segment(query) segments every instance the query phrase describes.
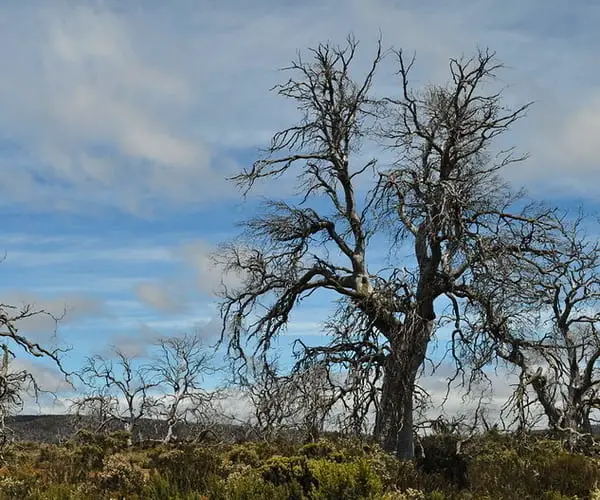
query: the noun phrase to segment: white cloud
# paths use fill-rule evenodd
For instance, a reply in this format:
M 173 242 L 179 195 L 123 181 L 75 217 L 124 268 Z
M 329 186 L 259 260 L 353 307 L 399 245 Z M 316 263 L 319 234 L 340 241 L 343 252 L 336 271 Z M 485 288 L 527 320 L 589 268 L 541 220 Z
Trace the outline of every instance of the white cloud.
M 576 166 L 578 173 L 585 174 L 597 179 L 600 174 L 600 144 L 598 140 L 600 133 L 600 90 L 596 90 L 579 106 L 566 116 L 566 120 L 562 124 L 559 137 L 556 137 L 555 147 L 561 155 L 561 159 L 564 164 Z M 567 169 L 565 174 L 572 175 L 573 171 Z
M 105 356 L 114 356 L 113 346 L 120 352 L 127 357 L 137 358 L 147 355 L 150 346 L 160 338 L 160 333 L 144 324 L 142 324 L 136 331 L 126 334 L 119 334 L 112 336 L 104 351 L 98 354 Z
M 210 343 L 215 341 L 220 333 L 220 321 L 216 316 L 210 317 L 188 314 L 173 318 L 151 319 L 137 321 L 128 328 L 129 333 L 121 333 L 111 336 L 107 344 L 116 347 L 127 356 L 142 357 L 148 355 L 151 345 L 162 338 L 189 333 L 194 333 Z M 110 354 L 110 347 L 106 347 L 103 354 Z
M 138 298 L 145 304 L 161 312 L 170 313 L 181 311 L 185 309 L 185 300 L 184 295 L 176 284 L 168 285 L 164 285 L 158 282 L 141 282 L 136 288 L 135 292 Z
M 44 267 L 71 263 L 83 260 L 87 262 L 98 261 L 105 261 L 117 263 L 168 263 L 174 261 L 169 247 L 161 246 L 155 246 L 101 247 L 101 242 L 92 240 L 78 242 L 77 248 L 71 250 L 57 249 L 53 251 L 16 249 L 7 252 L 8 262 L 12 265 L 27 267 Z
M 183 261 L 185 265 L 189 266 L 195 271 L 196 277 L 195 281 L 197 289 L 203 293 L 212 296 L 220 289 L 223 284 L 229 288 L 237 286 L 240 282 L 240 277 L 232 273 L 225 273 L 223 269 L 214 263 L 211 255 L 218 250 L 213 246 L 201 240 L 197 240 L 186 244 L 176 250 L 175 254 L 179 256 Z
M 450 383 L 450 379 L 455 376 L 455 367 L 445 361 L 433 374 L 428 373 L 419 380 L 419 385 L 427 391 L 431 398 L 431 405 L 426 412 L 427 418 L 435 419 L 441 416 L 446 418 L 465 415 L 472 417 L 474 412 L 480 404 L 486 408 L 491 422 L 498 421 L 500 413 L 513 391 L 512 385 L 517 382 L 517 378 L 505 368 L 500 368 L 486 371 L 489 380 L 473 385 L 471 393 L 467 393 L 466 387 L 462 387 L 462 380 L 460 376 Z
M 10 370 L 15 372 L 24 370 L 31 374 L 36 381 L 41 391 L 44 391 L 56 394 L 58 393 L 71 391 L 73 387 L 62 372 L 57 367 L 47 363 L 43 364 L 36 360 L 23 357 L 20 352 L 16 352 L 17 356 L 10 361 Z

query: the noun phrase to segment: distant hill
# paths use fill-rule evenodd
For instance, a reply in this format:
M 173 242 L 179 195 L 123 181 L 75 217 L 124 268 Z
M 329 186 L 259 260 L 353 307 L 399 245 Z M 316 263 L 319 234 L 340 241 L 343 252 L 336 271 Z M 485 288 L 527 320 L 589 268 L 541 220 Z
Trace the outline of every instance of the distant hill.
M 18 415 L 6 419 L 7 435 L 9 440 L 22 441 L 30 441 L 51 443 L 59 442 L 69 438 L 80 426 L 80 419 L 72 415 Z
M 85 428 L 90 430 L 94 428 L 94 424 L 91 420 L 86 423 L 86 418 L 73 415 L 19 415 L 6 418 L 7 434 L 9 441 L 15 441 L 19 442 L 28 441 L 44 443 L 59 443 L 69 439 L 80 429 Z M 166 425 L 164 421 L 149 419 L 142 419 L 137 426 L 144 440 L 160 440 L 166 435 Z M 218 434 L 220 440 L 233 442 L 251 437 L 246 427 L 240 425 L 222 424 L 214 427 L 214 431 Z M 176 428 L 175 435 L 180 438 L 187 439 L 198 437 L 201 430 L 189 425 L 181 425 Z M 123 425 L 114 420 L 105 430 L 112 431 L 123 430 Z M 600 426 L 594 426 L 592 431 L 595 436 L 600 436 Z M 544 434 L 548 431 L 538 430 L 533 433 Z M 330 435 L 327 431 L 324 435 Z
M 91 420 L 73 415 L 17 415 L 6 419 L 7 435 L 9 440 L 19 441 L 29 441 L 45 443 L 58 443 L 69 439 L 79 430 L 83 428 L 92 429 L 94 424 Z M 166 432 L 166 425 L 164 421 L 149 419 L 142 419 L 138 424 L 139 431 L 146 440 L 158 440 L 163 438 Z M 235 425 L 220 425 L 216 430 L 223 439 L 234 441 L 241 438 L 245 432 L 243 427 Z M 189 425 L 181 425 L 176 428 L 175 435 L 184 438 L 192 438 L 200 430 Z M 114 420 L 106 429 L 110 431 L 124 430 L 122 424 Z

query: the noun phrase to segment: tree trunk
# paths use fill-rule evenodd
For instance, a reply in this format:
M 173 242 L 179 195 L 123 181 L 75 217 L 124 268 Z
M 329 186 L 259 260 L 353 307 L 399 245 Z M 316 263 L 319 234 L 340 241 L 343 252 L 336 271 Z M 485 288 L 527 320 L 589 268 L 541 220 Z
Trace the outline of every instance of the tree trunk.
M 128 435 L 127 436 L 127 446 L 129 447 L 133 446 L 133 437 L 134 425 L 132 421 L 128 420 L 124 423 L 124 428 Z
M 396 337 L 396 342 L 392 342 L 392 352 L 386 360 L 380 405 L 376 418 L 374 436 L 384 450 L 395 453 L 399 459 L 408 460 L 414 458 L 413 399 L 415 383 L 418 372 L 424 361 L 427 347 L 433 327 L 433 321 L 419 318 L 414 314 L 413 321 L 407 320 L 407 325 Z
M 174 434 L 173 428 L 174 430 L 175 423 L 169 421 L 168 423 L 167 421 L 167 431 L 165 436 L 162 442 L 166 444 L 170 443 L 173 438 Z
M 395 453 L 399 459 L 412 459 L 414 455 L 413 422 L 413 393 L 415 377 L 402 373 L 402 367 L 391 355 L 386 362 L 380 407 L 377 415 L 374 434 L 384 450 Z
M 583 415 L 582 414 L 582 419 L 581 428 L 582 432 L 592 435 L 592 425 L 589 413 L 590 413 L 589 408 L 585 407 L 582 411 Z

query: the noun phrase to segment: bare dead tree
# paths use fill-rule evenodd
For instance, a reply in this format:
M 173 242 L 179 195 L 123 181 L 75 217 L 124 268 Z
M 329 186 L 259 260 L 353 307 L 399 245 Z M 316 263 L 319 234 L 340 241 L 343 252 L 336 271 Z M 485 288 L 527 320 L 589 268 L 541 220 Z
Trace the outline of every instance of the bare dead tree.
M 330 379 L 330 374 L 327 366 L 313 364 L 302 370 L 297 370 L 289 377 L 290 392 L 295 395 L 295 406 L 297 410 L 296 420 L 304 442 L 313 442 L 318 440 L 324 431 L 327 421 L 333 417 L 332 413 L 336 408 L 339 395 Z
M 158 352 L 154 357 L 149 370 L 158 386 L 161 393 L 156 402 L 154 413 L 166 421 L 167 429 L 164 439 L 165 444 L 169 442 L 175 437 L 174 433 L 177 425 L 193 421 L 197 423 L 205 423 L 219 394 L 217 390 L 209 391 L 202 387 L 206 376 L 218 372 L 213 364 L 214 352 L 206 347 L 198 335 L 185 334 L 181 336 L 162 339 L 158 341 Z
M 417 379 L 434 332 L 438 298 L 457 299 L 483 264 L 506 252 L 527 252 L 530 241 L 518 235 L 544 218 L 544 213 L 531 214 L 531 207 L 512 216 L 510 210 L 519 198 L 497 177 L 501 168 L 522 158 L 509 151 L 492 152 L 493 141 L 523 115 L 528 105 L 511 110 L 502 106 L 502 94 L 485 90 L 501 67 L 490 52 L 479 52 L 474 58 L 450 61 L 450 83 L 416 92 L 409 87 L 410 66 L 401 52 L 395 53 L 399 66 L 400 97 L 375 100 L 370 94 L 375 73 L 383 57 L 380 43 L 366 75 L 358 81 L 351 76 L 358 43 L 350 37 L 344 48 L 323 44 L 310 51 L 314 59 L 305 62 L 301 56 L 288 68 L 294 76 L 276 88 L 279 94 L 295 102 L 303 117 L 300 123 L 275 134 L 264 158 L 234 178 L 247 191 L 260 179 L 295 177 L 299 202 L 272 199 L 265 203 L 262 214 L 245 222 L 247 230 L 238 241 L 223 246 L 216 259 L 242 278 L 242 286 L 223 291 L 223 338 L 228 340 L 230 354 L 244 364 L 248 347 L 255 358 L 266 360 L 274 339 L 286 326 L 294 309 L 303 299 L 319 291 L 338 298 L 340 305 L 329 345 L 306 347 L 299 363 L 335 364 L 347 376 L 340 392 L 360 394 L 354 416 L 368 415 L 359 405 L 372 407 L 376 414 L 374 434 L 383 447 L 403 458 L 413 457 L 413 400 Z M 374 138 L 388 146 L 397 160 L 391 165 L 378 167 L 375 159 L 362 160 Z M 378 270 L 369 252 L 391 235 L 389 263 Z M 403 243 L 409 247 L 412 263 L 394 250 Z
M 543 308 L 549 312 L 549 318 L 542 318 L 542 323 L 545 327 L 540 333 L 539 345 L 535 349 L 542 360 L 542 374 L 537 368 L 535 377 L 528 379 L 543 407 L 552 427 L 561 431 L 591 433 L 592 412 L 600 408 L 600 330 L 600 242 L 586 239 L 581 230 L 582 219 L 578 219 L 574 224 L 560 225 L 560 236 L 556 251 L 545 259 L 539 279 L 534 284 L 538 292 L 542 294 Z
M 296 414 L 296 407 L 294 403 L 295 394 L 290 390 L 287 377 L 279 374 L 275 361 L 267 365 L 250 360 L 248 373 L 238 379 L 238 385 L 244 398 L 248 400 L 252 412 L 251 419 L 248 423 L 252 431 L 262 439 L 269 441 L 274 439 L 290 429 L 290 423 Z
M 119 421 L 120 410 L 117 396 L 98 389 L 88 394 L 80 396 L 70 401 L 69 413 L 77 417 L 76 428 L 74 435 L 78 435 L 83 430 L 90 431 L 94 434 L 99 434 L 106 431 L 113 422 Z
M 31 396 L 36 402 L 41 392 L 47 392 L 42 390 L 34 376 L 28 370 L 15 370 L 11 369 L 11 357 L 13 356 L 10 352 L 7 345 L 3 344 L 1 347 L 2 351 L 2 360 L 0 364 L 0 440 L 3 445 L 7 438 L 6 418 L 17 413 L 23 408 L 25 395 Z
M 591 435 L 593 415 L 600 407 L 600 336 L 600 242 L 587 238 L 583 228 L 585 220 L 581 214 L 574 221 L 566 218 L 557 219 L 554 229 L 547 234 L 547 251 L 532 258 L 513 259 L 508 265 L 509 272 L 500 269 L 486 280 L 477 298 L 480 332 L 488 328 L 487 352 L 499 357 L 517 370 L 519 378 L 509 405 L 521 427 L 535 421 L 532 417 L 535 412 L 546 417 L 549 427 L 563 435 L 573 444 L 582 437 Z M 473 337 L 467 337 L 473 346 Z
M 282 407 L 286 410 L 287 416 L 279 425 L 289 429 L 304 442 L 313 442 L 319 439 L 325 428 L 326 423 L 333 423 L 332 413 L 337 402 L 339 395 L 329 378 L 330 374 L 327 366 L 314 364 L 301 368 L 297 365 L 291 374 L 279 377 L 278 382 L 281 390 L 279 394 L 285 396 Z
M 251 405 L 253 420 L 249 423 L 254 432 L 263 439 L 270 440 L 285 435 L 297 437 L 306 442 L 317 440 L 323 432 L 325 425 L 338 396 L 328 378 L 329 374 L 326 368 L 313 365 L 307 368 L 296 368 L 291 374 L 279 374 L 275 364 L 271 363 L 268 367 L 260 364 L 253 364 L 249 377 L 244 377 L 239 386 Z
M 19 306 L 0 303 L 0 332 L 2 356 L 0 367 L 0 435 L 2 440 L 6 440 L 6 428 L 5 421 L 6 417 L 18 412 L 23 408 L 25 395 L 37 402 L 41 393 L 54 395 L 51 391 L 41 386 L 31 372 L 25 369 L 13 370 L 11 359 L 15 358 L 17 349 L 24 351 L 29 357 L 50 359 L 69 384 L 69 374 L 63 367 L 61 357 L 68 350 L 60 347 L 50 348 L 30 339 L 20 331 L 21 327 L 26 321 L 39 317 L 49 318 L 54 324 L 54 334 L 56 334 L 56 328 L 63 315 L 57 316 L 43 309 L 36 308 L 33 304 L 23 304 Z
M 310 371 L 312 367 L 317 369 L 321 379 L 325 376 L 330 387 L 334 392 L 326 397 L 327 404 L 330 408 L 330 417 L 334 417 L 337 422 L 336 427 L 342 434 L 359 437 L 370 433 L 373 419 L 379 408 L 381 386 L 380 382 L 386 355 L 389 351 L 385 340 L 373 326 L 368 317 L 355 307 L 353 303 L 342 300 L 338 304 L 337 310 L 322 327 L 331 340 L 328 346 L 310 346 L 297 339 L 295 343 L 295 354 L 298 359 L 297 370 Z
M 0 335 L 10 352 L 12 346 L 16 346 L 35 358 L 46 358 L 52 360 L 64 375 L 68 375 L 61 363 L 61 355 L 67 350 L 59 347 L 51 348 L 45 347 L 40 344 L 29 339 L 20 333 L 20 326 L 26 321 L 36 317 L 47 317 L 55 324 L 55 328 L 64 315 L 56 316 L 49 312 L 43 309 L 39 309 L 30 304 L 25 304 L 18 306 L 0 303 Z
M 151 393 L 158 385 L 147 365 L 138 363 L 134 358 L 128 356 L 117 348 L 113 348 L 112 353 L 116 359 L 109 359 L 99 355 L 88 358 L 86 363 L 81 372 L 81 378 L 92 391 L 92 395 L 84 398 L 80 401 L 76 401 L 75 407 L 83 408 L 90 407 L 94 408 L 99 403 L 102 411 L 106 413 L 106 417 L 116 420 L 122 423 L 129 434 L 129 445 L 133 444 L 134 434 L 141 419 L 150 415 L 156 404 L 156 398 Z
M 528 104 L 513 110 L 502 105 L 502 92 L 488 90 L 502 66 L 496 62 L 494 53 L 482 50 L 473 58 L 450 61 L 450 83 L 444 86 L 432 86 L 419 93 L 410 88 L 409 76 L 414 60 L 407 62 L 401 52 L 396 52 L 402 88 L 400 98 L 384 100 L 389 122 L 383 127 L 382 135 L 397 155 L 396 165 L 382 174 L 383 210 L 395 217 L 396 229 L 391 230 L 396 242 L 411 243 L 415 264 L 396 279 L 394 285 L 402 290 L 400 300 L 403 320 L 390 340 L 392 354 L 385 360 L 390 366 L 384 373 L 382 406 L 375 429 L 376 435 L 397 436 L 401 441 L 409 442 L 408 429 L 398 429 L 402 414 L 406 420 L 412 409 L 412 392 L 434 330 L 441 298 L 450 301 L 450 315 L 456 324 L 461 318 L 462 300 L 480 277 L 485 275 L 507 255 L 527 255 L 542 252 L 537 237 L 553 224 L 553 211 L 524 201 L 523 194 L 512 190 L 500 177 L 503 168 L 526 158 L 514 154 L 513 148 L 493 151 L 494 141 L 525 113 Z

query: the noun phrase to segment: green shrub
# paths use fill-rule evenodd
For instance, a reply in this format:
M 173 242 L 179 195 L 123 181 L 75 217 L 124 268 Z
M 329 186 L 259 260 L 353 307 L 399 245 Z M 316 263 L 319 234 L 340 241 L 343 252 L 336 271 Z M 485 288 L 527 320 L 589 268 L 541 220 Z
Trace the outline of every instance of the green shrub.
M 383 488 L 381 479 L 372 467 L 367 459 L 361 459 L 353 462 L 337 463 L 323 459 L 309 460 L 309 469 L 314 479 L 314 485 L 309 495 L 310 499 L 321 500 L 346 499 L 350 500 L 369 499 L 382 494 Z
M 304 498 L 301 486 L 296 481 L 280 484 L 275 484 L 264 479 L 260 473 L 253 471 L 247 474 L 231 474 L 227 480 L 226 487 L 226 500 L 291 500 Z
M 19 479 L 9 476 L 0 477 L 0 498 L 8 500 L 21 500 L 29 497 L 34 487 L 31 482 L 24 479 Z
M 569 453 L 563 449 L 559 442 L 544 440 L 522 440 L 519 444 L 507 439 L 489 439 L 481 438 L 469 452 L 470 456 L 468 470 L 471 491 L 476 494 L 485 494 L 498 498 L 542 498 L 545 494 L 562 496 L 568 498 L 578 497 L 587 498 L 600 482 L 600 468 L 597 460 L 587 456 Z
M 143 491 L 140 495 L 140 499 L 147 500 L 207 500 L 207 498 L 202 492 L 180 492 L 176 485 L 170 483 L 167 479 L 160 475 L 155 473 L 148 478 L 145 484 Z M 211 496 L 211 500 L 226 500 L 225 496 Z
M 455 435 L 448 435 L 442 435 L 426 436 L 422 438 L 421 443 L 424 452 L 424 456 L 418 459 L 417 462 L 419 469 L 427 475 L 442 476 L 443 482 L 459 489 L 464 489 L 468 487 L 468 459 L 462 454 L 457 454 L 457 447 L 460 437 Z
M 381 480 L 384 490 L 403 491 L 409 489 L 418 490 L 422 488 L 423 478 L 421 472 L 418 470 L 414 461 L 399 461 L 394 456 L 379 449 L 373 455 L 368 458 L 370 464 Z M 431 482 L 431 477 L 428 481 Z
M 102 435 L 85 434 L 65 445 L 15 444 L 10 446 L 9 458 L 0 469 L 0 500 L 100 500 L 106 498 L 196 500 L 280 500 L 370 499 L 387 500 L 491 500 L 513 499 L 580 500 L 587 498 L 600 500 L 600 459 L 566 451 L 560 442 L 529 437 L 517 438 L 496 433 L 472 438 L 463 445 L 460 458 L 468 484 L 463 490 L 456 476 L 456 437 L 437 436 L 424 439 L 425 458 L 415 461 L 400 461 L 376 446 L 355 440 L 324 439 L 303 446 L 292 442 L 261 442 L 219 446 L 167 445 L 126 447 L 126 435 Z
M 75 484 L 85 480 L 90 472 L 101 469 L 103 465 L 104 455 L 103 449 L 93 444 L 86 444 L 79 446 L 61 447 L 54 445 L 41 445 L 37 456 L 35 460 L 35 467 L 44 471 L 48 480 L 53 483 Z
M 82 445 L 74 449 L 71 454 L 71 459 L 75 468 L 79 471 L 83 471 L 88 472 L 94 470 L 102 469 L 106 453 L 104 449 L 98 445 L 92 444 L 85 444 L 87 445 Z
M 250 466 L 255 467 L 259 464 L 261 460 L 257 451 L 255 447 L 247 444 L 239 444 L 233 446 L 226 455 L 226 459 L 233 464 L 241 464 Z
M 170 447 L 158 448 L 149 453 L 147 466 L 162 476 L 181 493 L 196 492 L 205 492 L 209 493 L 215 488 L 220 476 L 224 475 L 224 458 L 213 450 L 192 446 L 184 446 L 178 448 Z
M 117 431 L 110 433 L 95 433 L 85 430 L 80 430 L 74 441 L 75 445 L 93 445 L 98 446 L 103 449 L 105 453 L 115 453 L 123 451 L 129 447 L 128 444 L 131 434 L 126 431 Z
M 32 491 L 30 496 L 31 500 L 89 500 L 90 496 L 82 493 L 78 487 L 68 484 L 54 483 L 38 487 L 35 491 Z
M 542 500 L 579 500 L 580 497 L 576 496 L 567 495 L 563 495 L 562 493 L 554 491 L 547 491 L 542 494 Z
M 327 440 L 323 439 L 318 441 L 311 443 L 306 444 L 299 449 L 299 454 L 308 458 L 330 458 L 337 452 L 336 448 L 333 443 Z
M 364 499 L 373 498 L 383 493 L 383 482 L 376 469 L 367 458 L 341 462 L 332 461 L 325 458 L 309 459 L 303 455 L 291 457 L 274 456 L 267 460 L 259 469 L 262 480 L 276 486 L 285 486 L 291 489 L 292 498 L 301 498 L 306 497 L 317 500 L 345 498 L 343 499 Z M 325 447 L 309 447 L 310 453 L 317 451 L 317 454 L 325 454 L 323 450 L 334 451 Z
M 285 457 L 279 456 L 274 456 L 267 460 L 259 469 L 260 474 L 264 480 L 277 486 L 298 484 L 304 496 L 315 486 L 315 480 L 308 466 L 308 460 L 302 456 Z
M 102 470 L 97 473 L 90 476 L 89 481 L 92 486 L 100 492 L 105 493 L 117 493 L 121 495 L 129 496 L 140 493 L 144 488 L 146 478 L 141 468 L 133 463 L 125 456 L 119 454 L 115 454 L 108 457 Z
M 381 500 L 431 500 L 445 500 L 445 496 L 439 497 L 433 496 L 431 497 L 426 495 L 423 491 L 415 489 L 409 488 L 404 491 L 399 491 L 389 492 L 385 494 L 381 497 Z

